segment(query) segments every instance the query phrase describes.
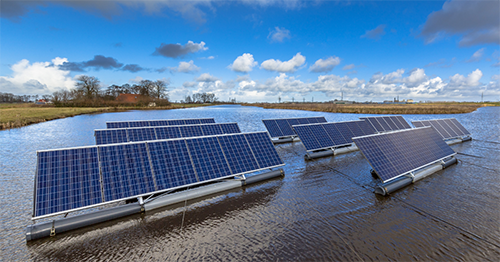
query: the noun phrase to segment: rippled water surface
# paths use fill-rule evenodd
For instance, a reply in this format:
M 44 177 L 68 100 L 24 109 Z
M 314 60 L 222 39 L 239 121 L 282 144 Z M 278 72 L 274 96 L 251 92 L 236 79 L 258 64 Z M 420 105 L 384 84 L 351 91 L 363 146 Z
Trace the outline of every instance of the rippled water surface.
M 25 230 L 31 221 L 36 150 L 81 146 L 95 144 L 93 130 L 105 128 L 105 121 L 152 119 L 198 118 L 213 117 L 218 122 L 237 122 L 243 132 L 266 131 L 260 119 L 323 116 L 330 122 L 354 120 L 366 115 L 340 114 L 234 106 L 216 106 L 212 107 L 159 111 L 137 111 L 77 116 L 0 132 L 0 226 L 2 234 L 0 241 L 0 260 L 111 261 L 173 261 L 223 260 L 294 261 L 340 260 L 345 261 L 374 260 L 427 260 L 499 261 L 500 248 L 500 107 L 481 108 L 470 114 L 448 115 L 404 115 L 406 121 L 455 117 L 472 133 L 473 141 L 451 146 L 458 154 L 459 163 L 394 193 L 388 197 L 381 197 L 371 192 L 376 182 L 369 173 L 370 167 L 360 152 L 308 161 L 304 160 L 305 149 L 300 142 L 275 146 L 286 164 L 285 177 L 212 196 L 154 212 L 138 215 L 59 235 L 55 237 L 26 243 Z

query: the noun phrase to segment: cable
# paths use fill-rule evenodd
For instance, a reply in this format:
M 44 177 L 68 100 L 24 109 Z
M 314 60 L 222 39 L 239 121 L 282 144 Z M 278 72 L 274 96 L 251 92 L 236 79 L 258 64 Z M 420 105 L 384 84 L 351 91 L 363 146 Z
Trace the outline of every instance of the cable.
M 474 141 L 477 141 L 487 143 L 500 144 L 500 142 L 493 141 L 489 141 L 483 140 L 474 139 Z

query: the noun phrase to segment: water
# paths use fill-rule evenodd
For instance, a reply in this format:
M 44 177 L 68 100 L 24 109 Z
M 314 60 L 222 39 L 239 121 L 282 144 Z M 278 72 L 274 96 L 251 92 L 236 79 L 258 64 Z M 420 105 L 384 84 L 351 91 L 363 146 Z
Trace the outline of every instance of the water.
M 500 107 L 481 108 L 470 114 L 448 115 L 404 115 L 406 121 L 455 117 L 473 134 L 474 141 L 451 146 L 458 154 L 459 163 L 386 197 L 375 195 L 371 191 L 376 182 L 369 173 L 370 167 L 360 152 L 308 161 L 304 160 L 305 149 L 301 143 L 277 145 L 277 149 L 285 164 L 286 177 L 235 190 L 203 199 L 151 213 L 129 217 L 26 244 L 25 229 L 31 222 L 36 150 L 94 145 L 93 129 L 105 128 L 105 121 L 213 117 L 218 122 L 237 122 L 243 132 L 266 131 L 260 119 L 323 116 L 330 122 L 354 120 L 366 115 L 340 114 L 234 106 L 217 106 L 178 110 L 154 111 L 137 111 L 76 116 L 0 132 L 0 196 L 1 218 L 0 260 L 112 261 L 233 260 L 241 261 L 254 260 L 272 261 L 337 260 L 355 261 L 364 260 L 441 260 L 496 261 L 500 255 L 500 133 Z

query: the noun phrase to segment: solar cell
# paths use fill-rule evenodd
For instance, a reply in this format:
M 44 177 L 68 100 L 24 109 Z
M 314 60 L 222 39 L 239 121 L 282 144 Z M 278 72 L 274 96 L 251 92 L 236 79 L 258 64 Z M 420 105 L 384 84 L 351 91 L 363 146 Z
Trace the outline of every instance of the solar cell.
M 378 132 L 382 132 L 385 131 L 383 128 L 376 119 L 377 118 L 361 118 L 359 119 L 364 120 L 371 124 L 374 129 Z
M 128 141 L 129 142 L 134 142 L 152 140 L 156 140 L 155 128 L 152 128 L 149 127 L 145 128 L 131 128 L 127 129 Z
M 186 143 L 184 139 L 180 139 L 178 140 L 161 141 L 149 142 L 147 143 L 151 159 L 152 169 L 156 178 L 157 190 L 162 190 L 199 182 L 190 158 Z
M 185 119 L 185 124 L 188 125 L 200 124 L 201 123 L 200 119 Z
M 358 125 L 359 124 L 357 123 L 361 121 L 350 121 L 352 122 L 346 122 L 347 126 L 350 130 L 352 133 L 353 137 L 361 136 L 365 135 L 364 133 Z
M 185 125 L 185 121 L 183 120 L 167 120 L 167 124 L 170 125 Z
M 169 139 L 178 138 L 182 137 L 178 126 L 164 126 L 160 127 L 156 127 L 155 130 L 156 135 L 158 140 L 165 139 Z
M 186 139 L 187 144 L 196 173 L 200 181 L 205 181 L 230 176 L 231 172 L 226 161 L 218 141 L 216 137 L 204 137 L 197 139 Z
M 128 122 L 108 122 L 106 123 L 107 127 L 108 128 L 128 128 L 129 126 Z
M 182 137 L 194 137 L 203 136 L 203 133 L 201 127 L 198 125 L 187 125 L 183 126 L 179 126 L 179 129 L 181 133 Z
M 392 119 L 395 120 L 399 120 L 400 125 L 401 123 L 401 128 L 399 129 L 407 129 L 411 128 L 411 127 L 405 119 L 401 116 L 394 116 L 396 117 Z
M 248 133 L 244 135 L 247 140 L 260 168 L 268 168 L 283 165 L 283 163 L 267 133 L 265 132 L 260 132 L 256 133 Z
M 221 129 L 221 124 L 206 124 L 204 125 L 200 125 L 203 135 L 206 136 L 214 135 L 223 134 L 222 127 Z
M 280 129 L 283 134 L 283 136 L 292 136 L 296 135 L 294 131 L 293 131 L 291 127 L 288 123 L 287 119 L 277 119 L 276 122 Z
M 301 124 L 300 125 L 304 124 L 308 124 L 310 123 L 308 119 L 309 118 L 299 118 L 296 120 L 300 123 L 297 125 Z
M 202 119 L 185 119 L 163 120 L 150 120 L 128 121 L 114 121 L 106 123 L 107 128 L 124 128 L 137 127 L 160 126 L 179 125 L 183 125 L 202 124 L 215 123 L 215 120 L 212 118 L 204 118 Z
M 364 117 L 359 119 L 363 120 L 368 121 L 377 132 L 386 132 L 390 131 L 406 129 L 411 128 L 410 126 L 402 116 L 381 116 L 377 117 Z
M 200 123 L 203 124 L 215 123 L 215 120 L 212 118 L 202 118 L 204 119 L 200 119 Z
M 327 122 L 325 118 L 326 117 L 316 117 L 318 123 L 326 123 Z
M 101 168 L 102 179 L 102 183 L 105 201 L 111 201 L 125 198 L 155 191 L 155 187 L 153 177 L 145 143 L 134 143 L 132 144 L 123 144 L 104 146 L 99 146 L 99 160 Z
M 352 139 L 356 144 L 382 181 L 386 182 L 403 175 L 414 171 L 455 154 L 455 152 L 445 143 L 434 129 L 429 127 L 422 127 L 424 128 L 407 129 L 394 132 L 358 137 Z
M 97 145 L 119 143 L 128 142 L 127 133 L 127 129 L 102 129 L 100 130 L 95 130 L 95 134 L 96 143 Z
M 456 119 L 452 118 L 453 119 L 440 119 L 432 120 L 412 121 L 412 123 L 415 127 L 422 126 L 431 126 L 435 128 L 437 132 L 441 135 L 442 139 L 448 139 L 466 136 L 471 135 Z
M 226 158 L 233 175 L 259 169 L 257 162 L 243 134 L 239 135 L 223 136 L 218 137 L 219 142 Z
M 129 122 L 129 127 L 148 127 L 149 125 L 149 121 L 133 121 Z
M 34 216 L 41 216 L 97 204 L 102 202 L 102 196 L 99 181 L 99 168 L 97 152 L 97 148 L 93 147 L 64 150 L 41 151 L 37 152 L 37 170 L 35 178 Z
M 219 125 L 222 129 L 222 132 L 225 134 L 241 133 L 241 131 L 237 123 L 223 123 Z
M 149 126 L 168 126 L 168 121 L 164 120 L 150 120 L 149 122 Z
M 320 143 L 316 138 L 314 134 L 310 128 L 309 124 L 307 125 L 302 125 L 294 126 L 294 129 L 297 133 L 300 138 L 302 143 L 305 147 L 307 151 L 309 151 L 322 148 L 321 144 Z
M 345 145 L 351 143 L 350 139 L 346 139 L 342 133 L 338 130 L 336 123 L 326 123 L 328 124 L 323 124 L 323 126 L 325 130 L 328 134 L 334 143 L 334 144 L 338 146 Z
M 284 137 L 283 133 L 277 124 L 275 120 L 262 120 L 271 137 L 273 138 Z
M 365 134 L 363 135 L 375 134 L 377 132 L 369 122 L 365 120 L 363 120 L 358 122 L 358 126 L 362 131 Z

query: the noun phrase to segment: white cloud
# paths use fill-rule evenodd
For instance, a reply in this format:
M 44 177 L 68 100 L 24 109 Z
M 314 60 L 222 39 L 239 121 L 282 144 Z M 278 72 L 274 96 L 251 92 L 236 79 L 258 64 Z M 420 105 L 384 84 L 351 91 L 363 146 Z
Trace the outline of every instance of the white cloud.
M 354 64 L 350 64 L 345 66 L 341 69 L 344 70 L 350 70 L 356 67 L 355 66 Z
M 258 64 L 258 62 L 254 60 L 253 55 L 249 53 L 245 53 L 242 55 L 237 57 L 234 62 L 230 65 L 229 66 L 230 69 L 237 72 L 242 72 L 247 73 L 253 70 L 251 69 Z
M 471 62 L 479 62 L 482 58 L 484 54 L 485 48 L 482 48 L 480 49 L 473 54 L 470 59 L 469 58 L 466 62 L 470 63 Z
M 328 59 L 320 59 L 315 62 L 309 69 L 312 72 L 328 72 L 332 70 L 335 66 L 339 65 L 341 60 L 339 57 L 333 56 L 331 57 L 326 58 Z
M 145 79 L 140 76 L 136 76 L 135 78 L 131 79 L 128 80 L 129 83 L 138 83 L 143 80 Z
M 451 0 L 444 3 L 441 10 L 431 13 L 427 18 L 427 20 L 423 26 L 420 36 L 424 37 L 426 43 L 430 43 L 446 36 L 457 35 L 461 37 L 459 44 L 461 46 L 469 46 L 483 44 L 500 44 L 500 25 L 497 18 L 500 17 L 500 1 L 469 1 Z
M 381 36 L 385 35 L 385 29 L 386 25 L 383 24 L 378 26 L 375 29 L 371 30 L 367 30 L 364 35 L 360 36 L 360 38 L 367 38 L 371 39 L 380 40 Z
M 271 30 L 267 38 L 271 40 L 271 42 L 282 42 L 286 39 L 290 39 L 291 38 L 290 31 L 284 28 L 275 27 L 274 30 Z
M 62 90 L 68 90 L 75 87 L 75 81 L 70 75 L 70 71 L 62 70 L 58 67 L 69 60 L 65 58 L 56 57 L 50 62 L 35 62 L 31 64 L 28 60 L 24 59 L 10 67 L 13 72 L 11 76 L 0 76 L 0 89 L 4 92 L 10 92 L 16 94 L 47 94 Z
M 200 67 L 196 66 L 193 61 L 193 60 L 188 61 L 190 62 L 185 62 L 183 61 L 179 62 L 179 63 L 178 67 L 173 67 L 169 68 L 171 72 L 191 73 L 198 72 L 200 69 Z
M 291 72 L 295 72 L 298 68 L 304 64 L 305 62 L 306 57 L 301 55 L 299 51 L 292 59 L 291 59 L 287 61 L 283 62 L 279 60 L 271 59 L 265 61 L 261 63 L 261 68 L 262 68 L 269 71 L 275 71 L 283 73 Z
M 220 80 L 217 77 L 213 76 L 208 73 L 204 73 L 197 78 L 196 79 L 197 82 L 214 82 Z

